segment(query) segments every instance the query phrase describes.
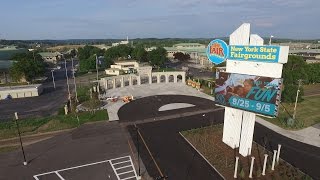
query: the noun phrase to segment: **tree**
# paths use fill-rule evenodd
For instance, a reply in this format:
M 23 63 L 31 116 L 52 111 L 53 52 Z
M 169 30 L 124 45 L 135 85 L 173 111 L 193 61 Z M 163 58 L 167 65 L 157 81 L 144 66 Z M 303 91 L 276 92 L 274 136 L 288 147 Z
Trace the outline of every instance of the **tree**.
M 181 61 L 185 61 L 190 59 L 190 55 L 186 53 L 178 52 L 173 54 L 175 60 L 176 59 L 177 59 Z
M 96 56 L 101 56 L 104 54 L 104 50 L 98 48 L 93 46 L 84 46 L 83 48 L 79 48 L 78 50 L 78 54 L 80 66 L 81 71 L 83 71 L 85 72 L 96 68 Z
M 74 49 L 73 48 L 70 52 L 70 55 L 73 57 L 75 57 L 77 54 L 76 50 Z
M 42 58 L 38 53 L 31 52 L 28 52 L 24 53 L 20 53 L 15 55 L 12 59 L 15 61 L 10 69 L 10 75 L 15 81 L 19 81 L 24 78 L 25 78 L 26 81 L 31 82 L 36 78 L 44 75 L 45 71 L 45 64 Z
M 147 54 L 148 54 L 142 46 L 137 46 L 139 47 L 135 47 L 132 52 L 132 58 L 133 58 L 140 62 L 147 62 L 148 58 L 147 60 Z
M 282 100 L 285 102 L 291 102 L 289 103 L 295 102 L 296 95 L 298 88 L 298 80 L 301 79 L 305 82 L 308 82 L 307 65 L 303 58 L 298 56 L 289 56 L 288 58 L 288 62 L 285 64 L 283 69 L 284 89 L 282 93 Z M 303 88 L 301 85 L 300 90 L 300 95 L 298 100 L 299 102 L 302 100 L 303 92 Z
M 161 67 L 163 66 L 167 59 L 167 52 L 164 48 L 160 47 L 157 48 L 153 50 L 148 53 L 148 59 L 152 66 Z
M 320 64 L 316 63 L 311 63 L 313 64 L 307 64 L 307 71 L 308 79 L 309 83 L 320 83 Z

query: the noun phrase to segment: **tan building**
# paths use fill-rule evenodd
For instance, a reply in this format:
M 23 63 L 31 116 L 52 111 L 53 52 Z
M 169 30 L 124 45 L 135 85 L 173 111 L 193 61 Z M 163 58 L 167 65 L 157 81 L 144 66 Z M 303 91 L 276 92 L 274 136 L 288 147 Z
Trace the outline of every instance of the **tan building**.
M 49 62 L 55 64 L 60 60 L 63 59 L 63 54 L 62 54 L 58 52 L 42 52 L 40 53 L 39 53 L 44 61 L 47 62 Z
M 7 87 L 9 86 L 4 87 L 0 87 L 0 99 L 4 99 L 21 98 L 38 96 L 42 93 L 43 89 L 42 85 L 40 84 L 35 84 L 33 85 L 15 86 Z
M 123 60 L 125 61 L 116 61 L 115 64 L 110 66 L 111 67 L 105 70 L 105 71 L 107 75 L 116 75 L 127 74 L 136 72 L 139 67 L 139 63 L 138 62 L 134 60 L 127 61 Z
M 175 58 L 174 57 L 173 54 L 180 52 L 184 53 L 189 54 L 191 59 L 194 60 L 195 63 L 198 64 L 202 65 L 205 68 L 210 68 L 215 65 L 207 58 L 206 51 L 206 46 L 202 44 L 196 43 L 181 43 L 173 45 L 173 47 L 165 47 L 165 48 L 167 51 L 167 57 L 171 59 Z

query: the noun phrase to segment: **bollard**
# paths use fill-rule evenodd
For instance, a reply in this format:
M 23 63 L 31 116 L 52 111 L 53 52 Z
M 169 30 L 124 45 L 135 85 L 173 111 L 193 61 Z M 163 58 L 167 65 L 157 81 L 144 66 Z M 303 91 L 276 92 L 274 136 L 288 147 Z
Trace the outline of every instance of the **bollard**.
M 273 158 L 271 170 L 274 170 L 276 158 L 277 152 L 277 150 L 274 150 Z
M 264 161 L 262 174 L 264 177 L 265 173 L 266 167 L 268 155 L 266 154 L 264 154 Z
M 64 107 L 65 115 L 69 114 L 68 113 L 68 108 L 66 104 Z
M 253 167 L 254 163 L 255 157 L 251 157 L 251 164 L 250 169 L 249 178 L 252 178 Z
M 278 144 L 278 148 L 277 159 L 277 164 L 279 161 L 280 152 L 281 148 L 281 144 Z
M 234 174 L 234 178 L 237 178 L 237 171 L 238 165 L 239 157 L 236 157 L 235 167 Z

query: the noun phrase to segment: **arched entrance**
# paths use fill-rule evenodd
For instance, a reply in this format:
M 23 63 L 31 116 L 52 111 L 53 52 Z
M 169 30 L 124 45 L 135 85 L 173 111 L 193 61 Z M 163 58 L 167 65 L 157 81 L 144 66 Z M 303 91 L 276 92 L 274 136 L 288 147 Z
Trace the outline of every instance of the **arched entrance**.
M 174 76 L 172 75 L 170 75 L 168 79 L 170 83 L 171 82 L 174 82 Z
M 157 76 L 152 76 L 152 83 L 157 83 Z
M 160 83 L 165 83 L 166 81 L 166 76 L 165 75 L 161 75 L 160 78 Z
M 178 83 L 182 82 L 182 75 L 178 75 L 177 77 L 177 81 Z
M 149 76 L 145 75 L 141 76 L 140 75 L 141 84 L 148 84 L 149 82 Z

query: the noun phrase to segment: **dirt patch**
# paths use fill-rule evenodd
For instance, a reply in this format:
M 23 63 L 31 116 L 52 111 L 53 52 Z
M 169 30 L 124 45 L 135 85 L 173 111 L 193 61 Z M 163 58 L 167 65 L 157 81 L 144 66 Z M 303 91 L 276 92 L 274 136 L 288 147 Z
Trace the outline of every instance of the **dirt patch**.
M 205 158 L 227 179 L 233 179 L 235 162 L 235 157 L 239 156 L 238 177 L 240 179 L 249 179 L 249 172 L 251 160 L 252 156 L 255 157 L 253 174 L 253 179 L 261 179 L 265 180 L 274 179 L 305 179 L 310 178 L 300 171 L 284 161 L 280 160 L 276 166 L 274 171 L 271 170 L 271 168 L 273 153 L 269 152 L 263 147 L 254 142 L 252 147 L 252 151 L 251 156 L 245 157 L 244 157 L 238 153 L 239 149 L 238 148 L 234 149 L 231 148 L 222 142 L 223 125 L 214 126 L 208 127 L 187 131 L 182 133 Z M 267 164 L 266 175 L 262 177 L 262 173 L 264 158 L 264 154 L 268 154 L 268 159 Z

